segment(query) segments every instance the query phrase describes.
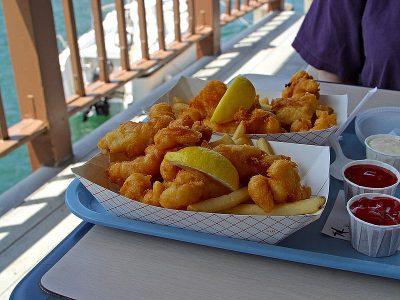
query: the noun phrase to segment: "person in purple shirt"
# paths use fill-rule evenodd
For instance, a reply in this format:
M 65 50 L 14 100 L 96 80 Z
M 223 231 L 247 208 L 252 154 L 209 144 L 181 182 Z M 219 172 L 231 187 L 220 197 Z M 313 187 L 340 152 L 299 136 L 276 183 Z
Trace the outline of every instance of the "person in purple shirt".
M 318 70 L 319 80 L 333 81 L 372 87 L 377 87 L 387 89 L 400 90 L 400 0 L 314 0 L 292 45 L 306 62 Z

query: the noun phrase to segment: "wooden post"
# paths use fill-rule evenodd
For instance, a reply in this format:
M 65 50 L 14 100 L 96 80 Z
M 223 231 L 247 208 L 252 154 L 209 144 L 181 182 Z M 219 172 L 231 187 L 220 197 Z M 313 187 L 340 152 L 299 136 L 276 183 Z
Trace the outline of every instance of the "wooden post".
M 127 39 L 126 23 L 125 14 L 124 1 L 122 0 L 115 0 L 115 5 L 117 13 L 118 27 L 119 40 L 120 54 L 120 65 L 122 70 L 130 71 L 130 68 L 129 55 L 129 51 Z
M 103 24 L 101 4 L 101 0 L 92 0 L 92 10 L 94 27 L 96 43 L 97 53 L 99 68 L 99 80 L 105 82 L 110 82 L 109 77 L 109 72 L 107 64 L 107 58 L 105 42 Z
M 32 168 L 35 169 L 41 165 L 56 165 L 72 155 L 71 137 L 58 57 L 57 43 L 51 1 L 45 0 L 14 0 L 10 1 L 3 1 L 3 11 L 8 34 L 10 54 L 13 66 L 16 87 L 19 100 L 19 105 L 22 118 L 35 118 L 44 121 L 47 125 L 48 130 L 29 143 L 28 147 Z
M 5 140 L 9 139 L 8 129 L 7 126 L 3 104 L 1 93 L 1 90 L 0 93 L 0 139 Z
M 81 61 L 79 50 L 77 33 L 74 13 L 73 4 L 72 0 L 62 0 L 65 23 L 65 26 L 70 54 L 71 64 L 74 81 L 74 92 L 80 96 L 85 96 L 85 89 L 82 72 Z
M 208 37 L 204 39 L 197 43 L 197 57 L 199 58 L 203 56 L 210 55 L 216 55 L 220 54 L 220 10 L 219 1 L 209 0 L 195 0 L 194 6 L 196 15 L 195 17 L 197 26 L 209 26 L 212 30 L 212 34 Z

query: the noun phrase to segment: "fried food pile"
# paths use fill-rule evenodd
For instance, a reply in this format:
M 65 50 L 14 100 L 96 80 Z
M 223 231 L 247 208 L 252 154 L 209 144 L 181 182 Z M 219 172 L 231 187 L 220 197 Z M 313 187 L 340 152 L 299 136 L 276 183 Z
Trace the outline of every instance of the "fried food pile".
M 215 132 L 229 133 L 233 133 L 239 124 L 243 121 L 247 133 L 256 134 L 268 134 L 317 130 L 327 129 L 337 124 L 336 115 L 331 107 L 323 105 L 319 103 L 319 84 L 309 74 L 304 71 L 300 71 L 294 74 L 282 92 L 282 97 L 270 101 L 266 98 L 260 99 L 258 95 L 254 98 L 253 104 L 250 108 L 240 107 L 240 101 L 246 95 L 238 95 L 230 99 L 233 105 L 239 107 L 233 116 L 224 118 L 231 121 L 218 123 L 212 121 L 212 114 L 224 94 L 224 90 L 222 83 L 214 81 L 207 85 L 193 101 L 195 103 L 189 104 L 186 108 L 184 104 L 176 104 L 183 112 L 190 107 L 190 109 L 196 108 L 200 110 L 203 123 Z M 201 105 L 196 105 L 196 103 L 204 103 Z M 213 95 L 212 99 L 209 95 Z
M 274 99 L 271 104 L 271 110 L 276 116 L 286 131 L 295 132 L 326 129 L 337 124 L 336 117 L 331 107 L 323 105 L 319 103 L 319 84 L 309 74 L 304 71 L 300 71 L 294 74 L 282 92 L 282 98 Z
M 234 141 L 227 136 L 210 143 L 211 131 L 201 123 L 186 114 L 174 114 L 171 105 L 164 103 L 153 105 L 149 114 L 150 120 L 146 123 L 139 123 L 127 122 L 107 134 L 99 141 L 98 146 L 102 152 L 111 154 L 119 154 L 124 160 L 111 162 L 106 172 L 110 182 L 117 184 L 121 195 L 146 204 L 172 209 L 217 212 L 222 212 L 234 208 L 240 213 L 239 205 L 256 206 L 262 210 L 256 214 L 270 213 L 284 204 L 310 198 L 311 194 L 310 187 L 301 185 L 297 165 L 287 156 L 271 154 L 267 153 L 269 149 L 263 149 L 252 145 L 235 143 L 248 143 L 243 131 L 237 132 Z M 240 184 L 239 189 L 232 191 L 232 187 L 227 186 L 223 181 L 213 177 L 203 170 L 192 168 L 188 165 L 175 164 L 164 159 L 166 153 L 178 151 L 189 146 L 203 147 L 221 155 L 230 162 L 237 171 Z M 201 160 L 199 156 L 195 159 Z
M 282 93 L 283 98 L 273 100 L 271 104 L 255 97 L 253 105 L 248 109 L 240 107 L 231 121 L 224 124 L 214 124 L 211 119 L 219 103 L 227 90 L 227 86 L 222 82 L 215 80 L 209 81 L 199 93 L 187 103 L 176 98 L 172 103 L 158 103 L 149 108 L 149 122 L 126 122 L 104 136 L 98 143 L 98 147 L 102 153 L 108 153 L 110 157 L 110 164 L 106 172 L 109 181 L 117 185 L 121 195 L 146 204 L 174 209 L 212 212 L 270 214 L 276 213 L 283 214 L 305 213 L 317 210 L 322 204 L 321 199 L 313 200 L 310 187 L 301 185 L 298 167 L 289 157 L 272 153 L 271 148 L 266 140 L 260 139 L 255 146 L 245 133 L 274 133 L 290 131 L 303 131 L 327 128 L 337 123 L 331 108 L 318 104 L 319 86 L 306 72 L 302 71 L 295 74 Z M 228 160 L 237 173 L 240 186 L 238 190 L 234 189 L 222 179 L 210 175 L 208 167 L 200 168 L 169 161 L 164 158 L 168 152 L 177 152 L 181 149 L 192 146 L 206 148 Z M 225 135 L 217 141 L 209 142 L 213 131 L 233 133 L 233 136 Z M 305 199 L 312 204 L 295 205 L 287 210 L 285 205 L 300 202 Z

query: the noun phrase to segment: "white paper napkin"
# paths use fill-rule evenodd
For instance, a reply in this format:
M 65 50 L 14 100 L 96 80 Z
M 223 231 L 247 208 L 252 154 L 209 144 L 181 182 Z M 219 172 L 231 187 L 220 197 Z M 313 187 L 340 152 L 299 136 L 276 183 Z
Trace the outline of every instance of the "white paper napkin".
M 345 203 L 344 192 L 343 190 L 340 190 L 338 194 L 333 208 L 322 230 L 320 231 L 323 233 L 334 238 L 350 241 L 350 219 L 348 215 Z
M 350 240 L 350 219 L 347 212 L 345 204 L 344 191 L 340 190 L 338 194 L 333 208 L 321 232 L 332 237 L 344 240 Z

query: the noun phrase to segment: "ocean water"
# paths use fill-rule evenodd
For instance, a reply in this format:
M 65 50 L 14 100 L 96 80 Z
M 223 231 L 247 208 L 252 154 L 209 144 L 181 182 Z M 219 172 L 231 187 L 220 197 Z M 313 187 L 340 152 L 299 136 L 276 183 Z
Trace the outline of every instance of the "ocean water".
M 0 86 L 8 127 L 20 120 L 18 104 L 9 52 L 7 42 L 7 38 L 3 13 L 2 1 L 0 2 Z M 23 146 L 0 159 L 0 194 L 31 173 L 30 163 L 26 147 Z M 88 121 L 83 122 L 83 113 L 78 113 L 70 118 L 70 123 L 72 135 L 72 141 L 75 142 L 121 110 L 122 106 L 118 104 L 113 104 L 110 109 L 110 116 L 100 116 L 93 114 L 89 117 Z M 90 0 L 73 0 L 78 36 L 91 29 L 92 25 L 90 10 Z M 252 16 L 248 13 L 244 18 L 222 28 L 222 41 L 228 39 L 236 33 L 251 25 Z M 65 33 L 64 20 L 61 0 L 52 0 L 55 24 L 57 33 L 65 40 Z M 296 11 L 302 11 L 303 0 L 287 0 L 286 2 L 293 4 Z M 101 5 L 106 6 L 115 2 L 114 0 L 103 0 Z M 59 42 L 59 51 L 63 51 L 63 45 Z M 221 11 L 225 11 L 222 6 Z

